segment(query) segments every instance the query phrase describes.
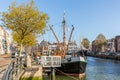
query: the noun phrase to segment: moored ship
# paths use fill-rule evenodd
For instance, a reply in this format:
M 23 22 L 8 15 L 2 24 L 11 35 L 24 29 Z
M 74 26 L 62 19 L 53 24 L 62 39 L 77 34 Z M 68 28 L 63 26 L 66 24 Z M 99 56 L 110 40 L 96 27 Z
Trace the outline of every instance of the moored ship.
M 83 54 L 87 52 L 82 50 L 80 52 L 79 50 L 76 54 L 75 52 L 76 55 L 72 56 L 73 55 L 66 55 L 66 57 L 62 59 L 61 63 L 62 61 L 61 65 L 61 69 L 60 67 L 61 71 L 64 71 L 62 72 L 66 73 L 70 75 L 78 77 L 83 77 L 81 75 L 85 73 L 87 61 L 85 55 Z
M 59 68 L 58 69 L 65 73 L 69 75 L 74 76 L 81 78 L 81 77 L 85 76 L 85 73 L 87 61 L 85 54 L 86 54 L 86 50 L 73 50 L 75 51 L 71 53 L 67 52 L 69 51 L 69 45 L 71 44 L 69 44 L 71 40 L 72 34 L 74 29 L 74 25 L 70 35 L 68 42 L 68 44 L 66 44 L 66 31 L 65 33 L 66 28 L 66 24 L 65 15 L 63 18 L 63 23 L 62 21 L 63 25 L 63 39 L 62 46 L 58 39 L 54 31 L 50 25 L 50 28 L 54 35 L 58 43 L 59 44 L 57 44 L 59 48 L 55 51 L 54 50 L 54 55 L 58 55 L 62 57 L 61 63 L 61 67 Z

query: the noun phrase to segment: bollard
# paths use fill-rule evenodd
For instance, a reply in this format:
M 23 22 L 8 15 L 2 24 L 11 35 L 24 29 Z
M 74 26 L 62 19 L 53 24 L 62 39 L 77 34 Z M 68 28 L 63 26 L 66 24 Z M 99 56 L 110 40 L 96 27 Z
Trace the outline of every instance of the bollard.
M 51 67 L 51 80 L 55 80 L 55 71 L 53 67 Z

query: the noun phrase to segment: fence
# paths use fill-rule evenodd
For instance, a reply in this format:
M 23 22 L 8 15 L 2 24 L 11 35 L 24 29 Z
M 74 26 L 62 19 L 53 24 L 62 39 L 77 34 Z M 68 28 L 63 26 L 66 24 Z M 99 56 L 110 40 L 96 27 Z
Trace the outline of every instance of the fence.
M 3 76 L 2 80 L 17 80 L 18 77 L 22 71 L 22 67 L 25 63 L 25 57 L 18 57 L 20 58 L 16 58 L 12 60 L 5 72 Z

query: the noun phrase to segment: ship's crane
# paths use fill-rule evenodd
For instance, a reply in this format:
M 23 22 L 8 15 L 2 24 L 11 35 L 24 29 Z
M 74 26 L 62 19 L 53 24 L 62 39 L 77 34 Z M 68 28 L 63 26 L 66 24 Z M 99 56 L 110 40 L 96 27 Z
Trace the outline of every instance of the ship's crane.
M 61 56 L 65 54 L 62 54 L 66 51 L 65 50 L 62 45 L 61 45 L 59 40 L 52 27 L 54 25 L 50 26 L 49 24 L 50 29 L 55 37 L 55 38 L 57 41 L 57 46 L 61 48 L 62 50 L 63 51 L 60 50 L 62 53 L 58 55 L 62 55 Z
M 55 37 L 58 43 L 59 46 L 60 42 L 53 29 L 53 27 L 52 29 L 53 25 L 52 26 L 52 28 L 49 24 L 50 29 Z

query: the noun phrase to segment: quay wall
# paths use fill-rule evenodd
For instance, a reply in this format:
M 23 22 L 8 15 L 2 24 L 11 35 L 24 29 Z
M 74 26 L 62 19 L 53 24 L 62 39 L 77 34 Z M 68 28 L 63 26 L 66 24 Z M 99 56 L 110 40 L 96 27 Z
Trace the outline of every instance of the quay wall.
M 111 59 L 116 60 L 120 60 L 120 56 L 115 56 L 103 55 L 99 55 L 87 54 L 87 56 L 96 57 L 106 59 Z

